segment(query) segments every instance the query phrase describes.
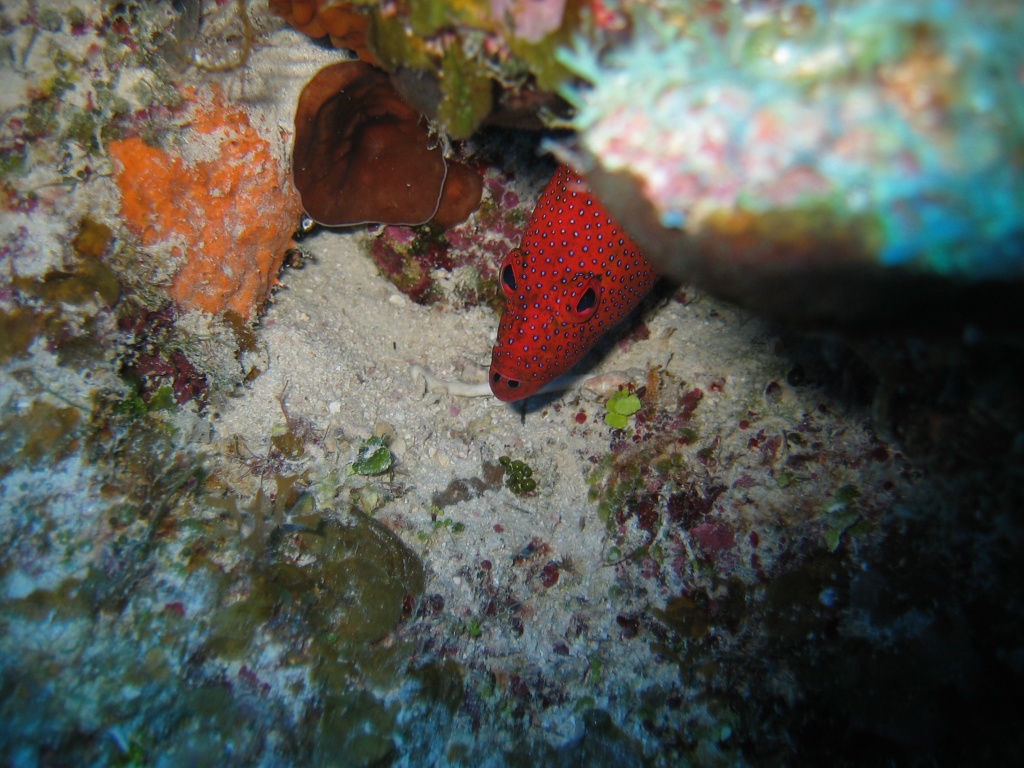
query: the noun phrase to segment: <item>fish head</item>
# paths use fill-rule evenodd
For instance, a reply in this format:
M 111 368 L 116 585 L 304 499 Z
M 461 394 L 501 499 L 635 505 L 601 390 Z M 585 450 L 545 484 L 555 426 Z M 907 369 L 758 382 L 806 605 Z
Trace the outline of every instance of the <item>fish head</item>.
M 522 249 L 514 249 L 505 257 L 500 270 L 500 282 L 506 301 L 492 353 L 489 382 L 493 393 L 502 401 L 509 402 L 528 397 L 575 366 L 593 343 L 593 337 L 601 332 L 589 322 L 600 312 L 603 289 L 601 275 L 555 268 L 540 270 Z
M 492 354 L 489 382 L 493 395 L 506 402 L 527 398 L 575 366 L 603 333 L 623 319 L 650 290 L 659 275 L 653 266 L 640 252 L 628 234 L 621 229 L 574 171 L 564 166 L 557 171 L 543 192 L 519 248 L 511 250 L 500 265 L 499 280 L 506 302 Z

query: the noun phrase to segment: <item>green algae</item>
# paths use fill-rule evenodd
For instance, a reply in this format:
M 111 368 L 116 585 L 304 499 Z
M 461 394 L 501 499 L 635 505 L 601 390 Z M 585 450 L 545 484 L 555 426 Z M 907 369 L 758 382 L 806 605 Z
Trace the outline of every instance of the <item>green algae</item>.
M 3 623 L 9 621 L 12 617 L 39 622 L 50 620 L 67 620 L 91 616 L 95 607 L 87 579 L 68 578 L 52 589 L 38 589 L 23 597 L 2 602 L 3 609 L 7 615 Z
M 423 665 L 410 671 L 410 678 L 418 682 L 420 687 L 416 696 L 430 705 L 439 704 L 454 716 L 465 698 L 465 682 L 461 665 L 451 660 L 444 660 Z
M 870 523 L 864 519 L 862 511 L 858 507 L 857 500 L 862 494 L 855 485 L 849 484 L 838 488 L 833 497 L 833 501 L 826 511 L 825 522 L 825 544 L 832 553 L 838 549 L 843 540 L 854 540 L 870 531 Z
M 113 411 L 119 416 L 135 418 L 158 411 L 174 411 L 177 406 L 171 386 L 161 386 L 147 397 L 143 397 L 137 387 L 131 387 L 128 393 L 117 400 L 113 407 Z
M 672 598 L 667 602 L 664 609 L 652 609 L 652 615 L 683 638 L 698 640 L 706 635 L 712 625 L 709 610 L 709 599 L 706 593 L 698 590 L 693 596 L 683 595 Z
M 634 518 L 652 541 L 661 525 L 661 515 L 656 511 L 660 506 L 650 488 L 673 490 L 687 487 L 687 472 L 691 459 L 704 463 L 713 457 L 717 440 L 694 450 L 692 445 L 699 433 L 699 427 L 691 421 L 703 395 L 702 390 L 687 387 L 658 368 L 649 372 L 647 386 L 637 390 L 635 394 L 622 390 L 613 395 L 616 402 L 610 407 L 630 411 L 628 415 L 609 412 L 609 416 L 636 417 L 633 433 L 614 432 L 610 452 L 595 461 L 596 465 L 587 478 L 589 500 L 597 504 L 598 516 L 612 533 L 630 518 Z M 646 553 L 646 545 L 638 549 L 621 547 L 631 557 Z
M 352 470 L 357 474 L 373 476 L 382 474 L 390 469 L 393 463 L 393 455 L 382 438 L 375 436 L 366 440 L 360 447 L 356 458 L 352 465 Z
M 87 218 L 80 222 L 79 229 L 70 246 L 79 256 L 64 269 L 49 269 L 43 275 L 30 277 L 15 275 L 9 283 L 15 292 L 15 304 L 9 308 L 0 309 L 0 362 L 5 363 L 28 356 L 36 340 L 48 342 L 57 354 L 60 363 L 82 370 L 106 365 L 109 331 L 104 323 L 96 319 L 100 309 L 113 307 L 119 302 L 122 290 L 119 278 L 114 270 L 96 256 L 107 251 L 111 238 L 110 229 Z
M 510 71 L 525 70 L 533 79 L 540 90 L 555 93 L 574 79 L 574 73 L 562 60 L 558 52 L 574 44 L 580 44 L 585 40 L 586 44 L 600 47 L 595 29 L 584 23 L 582 12 L 587 3 L 582 0 L 567 0 L 561 23 L 557 29 L 537 40 L 528 40 L 512 35 L 505 39 L 513 56 L 502 68 Z
M 317 574 L 318 582 L 331 590 L 311 616 L 311 626 L 330 632 L 342 642 L 375 642 L 391 632 L 402 618 L 407 598 L 418 599 L 423 589 L 424 578 L 422 566 L 417 556 L 386 528 L 370 518 L 357 516 L 355 525 L 335 528 L 333 534 L 315 542 L 324 556 L 323 574 Z
M 246 541 L 250 562 L 246 595 L 216 611 L 206 643 L 207 651 L 221 658 L 243 660 L 257 653 L 269 636 L 289 646 L 288 664 L 310 666 L 319 704 L 311 737 L 313 765 L 377 765 L 395 750 L 397 705 L 383 703 L 367 686 L 383 690 L 401 684 L 413 651 L 407 642 L 380 644 L 407 616 L 423 590 L 425 576 L 419 559 L 388 529 L 361 513 L 351 512 L 342 520 L 313 513 L 293 515 L 298 503 L 277 519 L 272 531 L 258 541 Z M 424 674 L 427 699 L 447 697 L 449 670 L 441 669 L 436 675 Z
M 257 631 L 272 615 L 279 596 L 267 589 L 257 589 L 253 594 L 222 609 L 212 619 L 206 644 L 209 652 L 225 659 L 241 659 L 248 653 Z M 258 587 L 265 586 L 259 583 Z
M 500 456 L 499 463 L 504 469 L 506 474 L 505 485 L 511 492 L 517 495 L 527 495 L 533 493 L 537 487 L 537 483 L 533 476 L 533 469 L 522 460 L 513 460 L 508 456 Z
M 260 344 L 258 335 L 252 323 L 248 321 L 233 309 L 228 309 L 221 316 L 226 326 L 234 333 L 237 343 L 239 357 L 246 353 L 255 353 L 259 351 Z
M 28 146 L 21 147 L 5 147 L 0 150 L 0 178 L 18 178 L 24 176 L 28 169 L 27 157 L 28 151 Z
M 553 94 L 572 78 L 572 71 L 557 58 L 556 52 L 582 34 L 593 32 L 583 21 L 584 1 L 569 0 L 558 28 L 535 40 L 526 40 L 519 37 L 483 3 L 416 3 L 383 12 L 377 4 L 364 4 L 369 20 L 368 43 L 387 71 L 411 71 L 429 81 L 437 80 L 440 89 L 439 121 L 453 138 L 467 138 L 484 122 L 494 108 L 495 96 L 504 89 L 514 93 L 524 88 Z M 488 46 L 496 47 L 500 51 L 488 50 Z
M 15 307 L 9 310 L 0 308 L 0 363 L 6 364 L 17 358 L 26 356 L 36 339 L 48 337 L 64 325 L 56 311 L 24 307 Z
M 340 692 L 329 695 L 324 703 L 318 726 L 312 764 L 318 768 L 360 768 L 387 764 L 397 751 L 393 738 L 398 713 L 396 705 L 386 706 L 365 690 L 345 693 Z
M 493 105 L 493 94 L 494 84 L 485 67 L 473 58 L 466 55 L 462 47 L 453 46 L 445 51 L 442 61 L 442 100 L 438 110 L 438 117 L 451 137 L 458 140 L 468 138 L 490 113 Z
M 280 434 L 273 434 L 270 439 L 272 446 L 283 455 L 286 459 L 293 460 L 301 458 L 305 453 L 305 448 L 306 440 L 300 435 L 290 430 L 288 430 Z
M 433 64 L 422 37 L 412 34 L 406 29 L 404 21 L 396 15 L 388 16 L 378 13 L 371 15 L 371 22 L 368 34 L 368 41 L 374 53 L 388 70 L 394 70 L 406 67 L 416 69 L 429 69 Z
M 47 271 L 41 278 L 16 277 L 11 281 L 15 290 L 51 305 L 63 303 L 79 305 L 96 300 L 103 306 L 110 307 L 115 305 L 120 297 L 121 289 L 117 274 L 108 266 L 99 260 L 85 260 L 69 269 Z
M 336 654 L 328 649 L 349 648 L 380 640 L 398 625 L 409 600 L 416 600 L 423 591 L 424 575 L 419 559 L 388 529 L 363 514 L 354 512 L 346 523 L 322 517 L 315 528 L 278 523 L 263 541 L 252 542 L 256 547 L 248 595 L 225 606 L 215 617 L 209 643 L 210 651 L 229 658 L 240 658 L 250 651 L 259 631 L 273 616 L 276 625 L 307 635 L 317 649 L 329 657 Z M 292 559 L 301 554 L 302 565 Z
M 607 412 L 604 418 L 606 424 L 615 429 L 624 429 L 628 424 L 629 417 L 641 410 L 642 404 L 638 397 L 627 390 L 623 389 L 613 393 L 606 403 Z
M 107 251 L 114 239 L 113 231 L 109 226 L 86 215 L 79 221 L 78 230 L 71 242 L 74 251 L 81 257 L 89 259 L 100 259 Z
M 290 477 L 277 484 L 280 497 L 289 501 L 278 507 L 260 533 L 241 540 L 245 554 L 244 597 L 230 600 L 198 623 L 178 617 L 183 608 L 157 613 L 139 609 L 146 569 L 152 566 L 153 547 L 142 548 L 133 516 L 141 514 L 145 529 L 162 528 L 153 512 L 126 510 L 127 538 L 119 547 L 118 568 L 112 575 L 93 568 L 85 579 L 67 579 L 56 590 L 39 590 L 20 600 L 4 602 L 6 620 L 68 620 L 121 614 L 135 616 L 139 630 L 181 649 L 190 633 L 201 631 L 203 656 L 244 662 L 258 654 L 267 639 L 276 639 L 289 649 L 285 664 L 309 666 L 315 694 L 291 750 L 316 764 L 372 765 L 395 750 L 396 704 L 385 704 L 365 686 L 386 690 L 402 684 L 414 650 L 407 641 L 376 644 L 410 614 L 423 588 L 424 574 L 418 559 L 387 528 L 355 512 L 343 521 L 313 513 Z M 122 684 L 158 691 L 168 705 L 153 724 L 125 735 L 124 751 L 150 760 L 156 749 L 182 757 L 216 745 L 253 726 L 255 714 L 243 705 L 243 694 L 221 684 L 187 684 L 167 654 L 157 653 L 145 671 L 138 668 L 116 678 Z M 423 670 L 420 699 L 425 703 L 439 702 L 448 710 L 460 694 L 458 665 Z M 235 594 L 230 576 L 191 557 L 190 573 L 209 582 L 217 595 Z M 190 550 L 194 553 L 214 545 L 210 530 L 200 526 Z M 257 749 L 265 737 L 259 729 L 244 740 L 242 751 Z M 186 510 L 171 490 L 179 515 Z M 63 725 L 54 740 L 69 733 Z M 104 702 L 118 702 L 122 697 L 110 696 Z M 122 614 L 128 604 L 137 606 Z
M 79 447 L 80 428 L 83 421 L 80 410 L 74 407 L 57 405 L 37 399 L 24 411 L 4 414 L 0 422 L 0 432 L 5 436 L 0 447 L 0 476 L 9 472 L 14 466 L 52 464 L 67 458 L 76 452 Z

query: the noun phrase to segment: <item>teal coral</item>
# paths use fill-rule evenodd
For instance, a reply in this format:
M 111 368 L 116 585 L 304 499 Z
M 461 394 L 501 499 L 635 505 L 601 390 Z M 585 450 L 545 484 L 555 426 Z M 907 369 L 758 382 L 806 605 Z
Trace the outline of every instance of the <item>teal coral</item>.
M 864 217 L 873 222 L 875 256 L 881 264 L 921 267 L 939 274 L 979 278 L 1024 276 L 1020 247 L 1024 225 L 1024 180 L 1017 148 L 1024 137 L 1024 101 L 1018 75 L 1024 61 L 1018 41 L 1024 33 L 1024 20 L 1011 4 L 997 1 L 982 3 L 864 3 L 836 5 L 794 3 L 725 5 L 701 15 L 691 2 L 667 3 L 639 28 L 632 44 L 601 57 L 582 39 L 560 59 L 589 82 L 589 88 L 564 87 L 561 92 L 580 108 L 575 123 L 585 148 L 605 169 L 635 174 L 666 228 L 702 229 L 716 211 L 763 212 L 824 207 L 840 219 Z

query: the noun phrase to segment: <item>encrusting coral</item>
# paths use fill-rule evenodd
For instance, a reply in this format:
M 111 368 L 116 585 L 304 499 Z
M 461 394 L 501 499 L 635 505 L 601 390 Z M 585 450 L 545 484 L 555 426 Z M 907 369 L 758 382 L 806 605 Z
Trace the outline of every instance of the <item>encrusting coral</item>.
M 363 62 L 346 61 L 323 68 L 304 88 L 296 109 L 293 160 L 293 177 L 308 216 L 327 226 L 373 223 L 418 225 L 433 219 L 444 227 L 463 221 L 480 203 L 483 181 L 473 170 L 446 160 L 442 148 L 430 133 L 422 116 L 399 96 L 385 72 Z
M 566 118 L 566 104 L 554 91 L 572 73 L 556 59 L 557 46 L 569 44 L 576 33 L 596 34 L 603 39 L 602 22 L 583 24 L 583 19 L 594 16 L 585 3 L 560 0 L 522 2 L 396 3 L 344 2 L 337 0 L 270 0 L 271 11 L 299 31 L 320 40 L 328 36 L 335 47 L 351 49 L 362 61 L 379 66 L 390 74 L 398 91 L 409 104 L 439 123 L 452 138 L 467 139 L 482 123 L 537 129 L 544 126 L 539 113 L 558 119 Z
M 197 101 L 188 126 L 195 144 L 209 138 L 214 154 L 207 159 L 190 158 L 185 152 L 152 146 L 137 136 L 113 142 L 110 147 L 115 179 L 121 193 L 122 214 L 126 225 L 145 249 L 166 245 L 172 258 L 181 260 L 169 286 L 170 297 L 182 307 L 217 314 L 229 309 L 251 319 L 275 285 L 300 209 L 299 199 L 268 141 L 258 134 L 244 110 L 225 101 L 216 90 L 204 100 L 195 92 L 185 95 Z
M 345 48 L 353 51 L 361 60 L 374 65 L 378 62 L 367 46 L 366 39 L 370 21 L 369 17 L 354 9 L 352 3 L 340 2 L 336 0 L 270 0 L 269 5 L 272 12 L 285 20 L 300 32 L 314 38 L 329 36 L 332 44 L 337 48 Z
M 687 14 L 689 3 L 666 4 L 658 17 L 635 25 L 632 41 L 603 53 L 581 41 L 558 56 L 589 84 L 563 86 L 562 92 L 577 108 L 575 162 L 586 167 L 593 189 L 664 272 L 762 313 L 805 326 L 875 328 L 947 326 L 956 334 L 965 321 L 1004 327 L 1024 281 L 1021 232 L 1024 173 L 1018 149 L 1024 127 L 1019 110 L 1022 24 L 1016 8 L 1003 2 L 952 3 L 940 10 L 920 0 L 895 6 L 875 0 L 854 3 L 709 3 L 700 15 Z

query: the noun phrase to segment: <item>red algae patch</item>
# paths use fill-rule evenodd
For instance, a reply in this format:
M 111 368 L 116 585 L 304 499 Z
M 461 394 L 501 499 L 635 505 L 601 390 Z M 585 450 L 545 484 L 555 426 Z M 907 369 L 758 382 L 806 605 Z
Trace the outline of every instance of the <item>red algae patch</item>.
M 248 319 L 252 317 L 274 286 L 302 206 L 283 165 L 274 154 L 269 143 L 258 134 L 243 108 L 226 102 L 216 90 L 208 103 L 196 104 L 188 129 L 197 140 L 216 139 L 214 151 L 206 159 L 191 159 L 181 152 L 151 146 L 137 136 L 110 144 L 124 223 L 146 249 L 166 243 L 173 258 L 181 262 L 169 286 L 170 297 L 182 307 L 217 314 L 229 309 Z

